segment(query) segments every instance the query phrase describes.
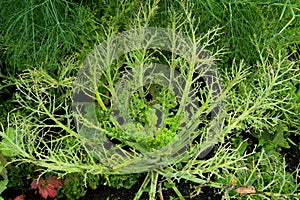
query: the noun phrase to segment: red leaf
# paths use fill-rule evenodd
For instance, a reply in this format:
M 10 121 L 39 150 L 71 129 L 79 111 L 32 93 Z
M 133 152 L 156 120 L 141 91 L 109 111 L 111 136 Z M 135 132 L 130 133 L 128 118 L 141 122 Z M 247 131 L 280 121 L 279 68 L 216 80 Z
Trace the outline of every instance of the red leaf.
M 46 180 L 46 181 L 42 178 L 38 179 L 40 180 L 38 181 L 35 179 L 33 180 L 31 184 L 31 188 L 34 189 L 38 188 L 39 192 L 40 195 L 45 199 L 47 199 L 48 196 L 53 197 L 57 196 L 57 188 L 62 186 L 64 185 L 63 181 L 56 176 L 52 176 L 54 177 L 48 177 Z
M 34 179 L 31 184 L 31 189 L 35 189 L 39 186 L 37 186 L 37 181 L 38 180 Z
M 24 195 L 20 195 L 16 197 L 15 196 L 14 200 L 25 200 L 25 199 Z
M 39 188 L 39 193 L 44 199 L 48 199 L 47 198 L 49 194 L 48 195 L 48 190 L 45 188 L 41 186 Z
M 44 183 L 44 179 L 42 178 L 40 178 L 38 182 L 37 179 L 34 179 L 31 184 L 31 188 L 34 189 L 38 188 L 38 187 Z
M 64 185 L 63 181 L 60 179 L 59 180 L 57 176 L 54 176 L 52 177 L 47 178 L 47 183 L 52 185 L 56 188 L 57 188 Z
M 53 198 L 54 197 L 58 194 L 57 193 L 56 189 L 53 185 L 49 184 L 45 187 L 47 189 L 49 196 Z

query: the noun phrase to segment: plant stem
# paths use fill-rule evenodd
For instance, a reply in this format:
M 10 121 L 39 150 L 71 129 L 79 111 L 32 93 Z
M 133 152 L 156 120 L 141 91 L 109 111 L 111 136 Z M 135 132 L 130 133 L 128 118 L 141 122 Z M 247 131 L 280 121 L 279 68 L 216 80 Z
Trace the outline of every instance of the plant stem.
M 167 181 L 171 184 L 172 188 L 179 198 L 180 200 L 184 200 L 184 198 L 178 189 L 173 181 L 169 178 L 167 178 Z
M 149 200 L 155 200 L 156 191 L 158 178 L 158 173 L 154 171 L 151 171 L 151 183 L 149 196 Z
M 142 195 L 143 191 L 146 187 L 148 184 L 150 180 L 150 172 L 148 172 L 147 175 L 144 180 L 139 190 L 136 194 L 134 200 L 136 200 L 140 199 L 141 195 Z

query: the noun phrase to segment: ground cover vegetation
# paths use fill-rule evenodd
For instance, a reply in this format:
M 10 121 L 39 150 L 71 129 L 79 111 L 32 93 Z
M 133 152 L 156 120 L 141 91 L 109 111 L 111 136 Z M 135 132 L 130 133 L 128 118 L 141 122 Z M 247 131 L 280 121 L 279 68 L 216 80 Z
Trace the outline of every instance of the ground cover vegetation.
M 44 199 L 48 198 L 67 199 L 124 199 L 124 195 L 132 199 L 300 199 L 299 178 L 300 143 L 299 139 L 300 115 L 300 4 L 297 0 L 279 0 L 259 1 L 205 0 L 201 1 L 179 0 L 115 0 L 84 1 L 74 0 L 21 0 L 11 1 L 0 1 L 0 84 L 0 132 L 1 140 L 0 169 L 1 173 L 0 192 L 3 199 Z M 143 30 L 151 27 L 167 28 L 174 36 L 168 49 L 152 48 L 150 42 L 143 45 L 134 42 L 121 46 L 125 49 L 134 49 L 123 54 L 116 59 L 112 59 L 114 43 L 113 38 L 119 37 L 118 33 L 134 30 Z M 101 54 L 96 61 L 106 66 L 105 69 L 95 65 L 92 73 L 82 70 L 83 64 L 93 64 L 94 60 L 89 57 L 105 40 L 106 48 L 95 52 Z M 93 105 L 84 105 L 85 112 L 80 112 L 83 104 L 74 104 L 77 90 L 83 90 L 93 101 Z M 170 67 L 165 71 L 156 69 L 152 62 Z M 125 34 L 129 41 L 135 41 L 136 36 L 134 31 Z M 205 77 L 208 72 L 216 75 L 208 85 Z M 108 138 L 116 145 L 109 149 L 103 145 Z M 163 36 L 154 34 L 147 40 L 152 41 Z M 188 36 L 189 40 L 176 37 L 176 33 Z M 143 82 L 146 73 L 155 77 Z M 125 120 L 121 124 L 116 120 L 116 116 Z M 77 79 L 79 71 L 84 79 Z M 182 47 L 183 43 L 188 44 L 188 49 Z M 103 135 L 93 134 L 99 130 Z M 170 86 L 171 81 L 177 88 Z M 209 154 L 204 153 L 210 148 Z

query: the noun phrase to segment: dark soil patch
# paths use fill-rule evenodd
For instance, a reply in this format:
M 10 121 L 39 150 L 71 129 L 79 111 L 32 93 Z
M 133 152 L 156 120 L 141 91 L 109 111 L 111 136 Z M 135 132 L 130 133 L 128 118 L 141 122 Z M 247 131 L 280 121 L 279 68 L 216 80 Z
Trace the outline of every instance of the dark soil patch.
M 134 199 L 136 193 L 139 189 L 141 184 L 142 184 L 142 180 L 136 184 L 130 189 L 116 189 L 105 186 L 102 185 L 95 190 L 88 190 L 87 195 L 79 200 L 105 200 L 109 199 L 116 200 L 121 200 L 126 199 L 130 200 Z M 195 183 L 187 182 L 181 182 L 177 184 L 177 187 L 180 191 L 182 195 L 186 197 L 186 199 L 199 200 L 218 200 L 222 198 L 222 197 L 218 190 L 214 188 L 206 187 L 202 188 L 200 193 L 196 195 L 192 198 L 190 197 L 193 192 L 195 191 L 194 188 L 196 185 Z M 162 192 L 162 193 L 164 200 L 168 200 L 172 197 L 176 198 L 177 196 L 175 192 L 172 189 L 168 189 L 163 187 Z M 140 199 L 141 200 L 148 200 L 149 198 L 148 193 L 144 192 Z M 156 200 L 159 200 L 158 194 Z
M 284 148 L 282 149 L 282 153 L 285 158 L 286 162 L 286 170 L 289 172 L 294 172 L 300 164 L 300 151 L 299 146 L 297 146 L 290 144 L 290 148 Z M 298 135 L 296 136 L 294 135 L 289 137 L 295 144 L 299 145 L 300 143 L 300 136 Z
M 25 200 L 45 200 L 40 196 L 36 190 L 34 190 L 30 189 L 25 191 L 13 189 L 14 188 L 9 188 L 5 190 L 1 195 L 4 199 L 5 200 L 15 200 L 13 199 L 20 195 L 24 195 L 25 196 Z

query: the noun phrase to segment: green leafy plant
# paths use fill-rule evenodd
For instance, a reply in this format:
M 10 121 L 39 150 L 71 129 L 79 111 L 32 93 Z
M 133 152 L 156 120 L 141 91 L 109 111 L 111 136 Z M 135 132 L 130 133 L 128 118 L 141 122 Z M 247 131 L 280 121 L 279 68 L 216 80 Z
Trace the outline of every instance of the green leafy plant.
M 133 185 L 137 183 L 138 179 L 139 178 L 141 174 L 140 174 L 136 173 L 138 174 L 134 174 L 118 175 L 106 175 L 104 178 L 104 182 L 103 184 L 111 187 L 119 189 L 119 188 L 123 188 L 130 189 Z
M 87 191 L 87 187 L 93 189 L 94 191 L 101 182 L 102 178 L 98 175 L 91 175 L 89 174 L 85 176 L 80 173 L 69 173 L 71 174 L 67 174 L 64 178 L 64 187 L 59 187 L 58 192 L 57 198 L 66 199 L 79 199 L 85 195 Z

